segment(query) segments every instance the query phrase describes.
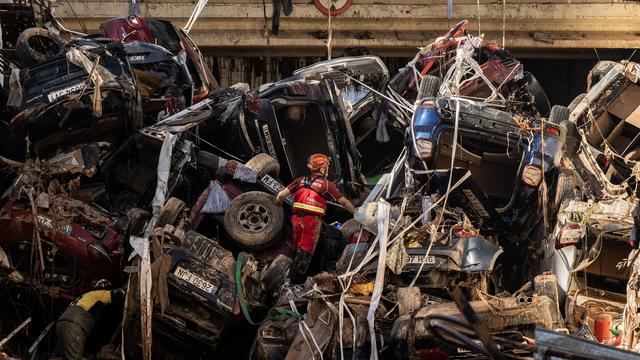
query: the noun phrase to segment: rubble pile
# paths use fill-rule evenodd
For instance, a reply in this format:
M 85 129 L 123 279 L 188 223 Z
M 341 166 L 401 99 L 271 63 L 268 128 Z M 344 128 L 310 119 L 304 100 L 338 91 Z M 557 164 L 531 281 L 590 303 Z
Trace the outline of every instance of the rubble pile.
M 219 89 L 198 50 L 186 33 L 165 21 L 132 16 L 104 21 L 101 35 L 70 34 L 47 12 L 43 27 L 25 29 L 2 59 L 19 58 L 3 71 L 9 80 L 3 107 L 1 150 L 0 277 L 0 359 L 72 357 L 63 349 L 65 322 L 86 325 L 70 317 L 70 308 L 92 315 L 76 352 L 92 358 L 209 358 L 215 356 L 258 359 L 363 358 L 635 358 L 640 350 L 638 196 L 640 113 L 639 64 L 600 61 L 589 75 L 588 90 L 567 106 L 551 105 L 538 81 L 507 50 L 467 32 L 465 20 L 422 50 L 395 75 L 375 56 L 335 58 L 296 71 L 292 77 L 254 89 L 245 84 Z M 287 197 L 287 185 L 307 175 L 311 153 L 329 156 L 325 176 L 341 196 L 329 200 L 312 251 L 301 266 L 292 216 L 301 216 L 298 192 Z M 345 204 L 357 206 L 353 217 Z

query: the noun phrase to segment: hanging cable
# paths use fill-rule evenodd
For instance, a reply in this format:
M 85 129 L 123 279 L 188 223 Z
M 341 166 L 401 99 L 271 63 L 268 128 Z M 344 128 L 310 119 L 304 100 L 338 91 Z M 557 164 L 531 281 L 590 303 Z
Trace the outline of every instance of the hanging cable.
M 506 23 L 506 0 L 502 0 L 502 47 L 505 48 L 505 41 Z
M 481 30 L 480 13 L 480 0 L 477 0 L 477 12 L 478 30 L 478 36 L 482 35 L 481 34 Z
M 193 25 L 200 15 L 202 11 L 205 7 L 208 1 L 209 0 L 198 0 L 198 1 L 192 12 L 192 13 L 187 22 L 183 28 L 183 31 L 188 34 L 190 31 Z
M 328 60 L 331 60 L 332 56 L 332 35 L 331 22 L 332 14 L 334 7 L 334 0 L 331 0 L 331 3 L 329 7 L 328 16 L 328 29 L 327 46 L 327 50 Z

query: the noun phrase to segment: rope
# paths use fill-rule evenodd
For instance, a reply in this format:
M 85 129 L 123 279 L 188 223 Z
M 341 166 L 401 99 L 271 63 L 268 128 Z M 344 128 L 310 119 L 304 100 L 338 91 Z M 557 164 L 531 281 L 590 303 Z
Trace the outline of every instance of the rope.
M 459 124 L 460 100 L 456 98 L 456 114 L 455 118 L 453 140 L 451 158 L 447 188 L 442 206 L 443 210 L 439 215 L 435 224 L 431 226 L 430 243 L 423 258 L 419 269 L 412 281 L 409 287 L 413 287 L 422 271 L 435 241 L 438 228 L 443 219 L 446 206 L 451 189 L 453 175 L 453 171 L 455 163 L 455 158 L 457 147 L 457 140 Z
M 331 26 L 332 10 L 334 7 L 334 1 L 332 0 L 331 5 L 329 6 L 328 17 L 328 31 L 327 48 L 327 52 L 328 60 L 331 60 L 332 56 L 332 31 Z
M 506 0 L 502 0 L 502 47 L 505 48 L 505 41 L 506 23 Z
M 205 7 L 208 1 L 209 0 L 198 0 L 198 1 L 195 6 L 190 17 L 187 22 L 183 28 L 183 31 L 188 34 L 190 31 L 193 25 L 200 15 L 202 11 Z
M 481 30 L 480 13 L 480 0 L 477 0 L 477 13 L 478 31 L 478 36 L 482 35 L 481 34 Z

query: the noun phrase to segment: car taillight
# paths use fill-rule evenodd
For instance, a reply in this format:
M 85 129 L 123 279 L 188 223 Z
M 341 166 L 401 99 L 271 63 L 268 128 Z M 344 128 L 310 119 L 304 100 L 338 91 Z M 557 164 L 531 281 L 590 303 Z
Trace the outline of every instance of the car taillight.
M 597 163 L 601 166 L 601 168 L 605 170 L 608 168 L 609 164 L 609 160 L 604 154 L 600 153 L 597 157 L 596 159 Z
M 431 100 L 427 100 L 423 101 L 420 107 L 423 108 L 431 109 L 434 108 L 434 102 Z
M 550 134 L 558 136 L 560 135 L 560 131 L 556 128 L 548 126 L 547 126 L 544 131 L 546 134 Z
M 260 112 L 260 104 L 259 100 L 255 99 L 247 99 L 246 103 L 247 105 L 248 110 L 254 113 L 259 114 Z
M 541 168 L 535 165 L 526 165 L 523 170 L 522 181 L 526 186 L 535 188 L 539 186 L 542 180 L 543 174 Z
M 581 224 L 577 223 L 568 223 L 563 226 L 558 232 L 555 248 L 558 249 L 578 244 L 580 240 L 585 234 L 585 229 Z
M 433 147 L 434 145 L 432 141 L 425 139 L 420 138 L 416 139 L 416 145 L 418 153 L 417 155 L 423 160 L 428 160 L 432 157 Z

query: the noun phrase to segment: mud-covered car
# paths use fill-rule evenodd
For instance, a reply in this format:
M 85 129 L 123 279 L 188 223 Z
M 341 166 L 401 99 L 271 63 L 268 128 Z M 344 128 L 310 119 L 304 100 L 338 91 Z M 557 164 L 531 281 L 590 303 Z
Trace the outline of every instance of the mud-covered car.
M 152 241 L 157 241 L 153 251 L 153 263 L 167 261 L 157 268 L 161 280 L 165 275 L 167 290 L 167 299 L 159 301 L 161 305 L 153 313 L 154 354 L 171 354 L 179 358 L 210 356 L 227 341 L 233 342 L 232 337 L 239 336 L 245 326 L 245 319 L 263 318 L 273 302 L 274 295 L 287 278 L 291 262 L 289 258 L 281 256 L 269 263 L 260 264 L 248 254 L 242 252 L 236 259 L 231 252 L 219 245 L 217 241 L 190 230 L 185 232 L 179 227 L 167 225 L 155 229 L 152 235 Z M 140 332 L 133 330 L 140 326 L 136 306 L 129 308 L 129 322 L 126 326 L 132 330 L 125 347 L 132 356 L 139 356 Z M 168 203 L 164 208 L 161 217 L 169 213 L 176 214 L 174 206 Z M 138 298 L 137 292 L 130 292 L 131 300 Z
M 18 93 L 20 101 L 12 105 L 19 111 L 8 123 L 9 131 L 5 132 L 3 144 L 5 154 L 11 154 L 13 158 L 22 159 L 26 152 L 26 138 L 29 138 L 31 152 L 41 157 L 47 157 L 59 150 L 75 145 L 95 141 L 111 142 L 115 146 L 134 131 L 142 127 L 142 117 L 139 98 L 134 75 L 118 46 L 98 46 L 89 47 L 72 47 L 65 54 L 23 69 L 19 73 L 19 87 L 11 90 Z
M 306 163 L 308 156 L 314 153 L 324 153 L 331 157 L 329 179 L 336 183 L 347 197 L 354 199 L 363 194 L 366 176 L 373 176 L 392 163 L 402 147 L 404 128 L 396 119 L 390 117 L 388 122 L 379 123 L 372 114 L 381 103 L 376 94 L 357 84 L 351 78 L 361 79 L 378 91 L 384 91 L 388 80 L 388 71 L 379 58 L 371 56 L 343 58 L 318 63 L 296 71 L 293 77 L 260 87 L 256 93 L 247 95 L 245 101 L 234 104 L 238 109 L 224 108 L 202 127 L 199 134 L 228 153 L 246 162 L 259 153 L 265 153 L 278 160 L 280 167 L 280 180 L 286 183 L 307 173 Z M 384 149 L 376 141 L 376 133 L 382 126 L 388 137 Z
M 178 60 L 187 70 L 189 78 L 182 83 L 189 85 L 190 93 L 187 98 L 186 106 L 192 105 L 206 98 L 211 90 L 217 89 L 217 83 L 205 61 L 199 49 L 182 29 L 176 28 L 171 22 L 157 19 L 146 19 L 133 14 L 127 17 L 111 19 L 102 23 L 101 27 L 105 36 L 110 39 L 123 42 L 142 42 L 160 46 L 179 58 Z M 135 63 L 150 63 L 149 57 L 153 56 L 153 52 L 137 51 L 128 51 L 129 60 L 135 68 Z
M 576 125 L 579 137 L 578 149 L 570 164 L 564 166 L 555 188 L 555 199 L 556 213 L 553 227 L 544 239 L 544 250 L 543 269 L 557 273 L 562 296 L 569 295 L 569 302 L 575 302 L 575 296 L 584 285 L 580 279 L 587 277 L 589 286 L 624 294 L 628 273 L 618 268 L 628 256 L 630 242 L 637 247 L 637 180 L 634 172 L 639 160 L 636 142 L 640 129 L 638 118 L 640 102 L 640 88 L 637 83 L 638 64 L 631 62 L 616 63 L 609 61 L 603 61 L 595 65 L 589 76 L 591 86 L 587 94 L 580 94 L 569 106 L 572 111 L 568 121 Z
M 543 180 L 552 182 L 561 158 L 568 150 L 567 145 L 574 135 L 566 125 L 569 109 L 555 105 L 547 122 L 543 118 L 524 120 L 518 115 L 469 101 L 445 98 L 428 98 L 421 101 L 414 115 L 409 136 L 407 154 L 409 167 L 419 187 L 429 170 L 448 168 L 452 165 L 470 170 L 475 181 L 507 223 L 524 223 L 527 208 L 535 203 L 537 191 Z M 455 160 L 451 161 L 455 145 Z M 454 132 L 459 137 L 454 141 Z

